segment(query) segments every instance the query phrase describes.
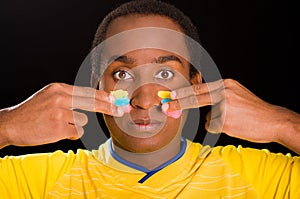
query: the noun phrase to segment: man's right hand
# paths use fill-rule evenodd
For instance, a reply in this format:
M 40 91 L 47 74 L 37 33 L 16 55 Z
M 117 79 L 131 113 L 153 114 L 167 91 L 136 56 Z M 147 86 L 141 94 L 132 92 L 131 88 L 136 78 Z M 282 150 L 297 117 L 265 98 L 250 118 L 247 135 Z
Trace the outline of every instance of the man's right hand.
M 78 139 L 83 135 L 84 131 L 83 126 L 87 124 L 88 118 L 86 114 L 74 110 L 78 109 L 95 112 L 100 112 L 115 116 L 120 116 L 123 114 L 122 110 L 112 104 L 113 99 L 109 93 L 91 88 L 74 86 L 62 83 L 53 83 L 46 86 L 18 105 L 8 108 L 0 110 L 0 148 L 9 145 L 23 146 L 28 145 L 37 145 L 51 143 L 64 139 Z

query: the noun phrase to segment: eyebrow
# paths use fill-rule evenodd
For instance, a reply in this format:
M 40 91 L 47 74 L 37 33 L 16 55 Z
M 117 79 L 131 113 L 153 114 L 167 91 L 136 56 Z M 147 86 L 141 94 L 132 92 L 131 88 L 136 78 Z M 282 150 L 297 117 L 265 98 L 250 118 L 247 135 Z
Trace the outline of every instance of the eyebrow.
M 156 63 L 160 64 L 171 61 L 175 61 L 181 63 L 182 65 L 182 61 L 176 56 L 172 55 L 169 55 L 165 56 L 160 56 L 156 58 L 152 61 L 152 63 Z M 112 56 L 109 60 L 109 63 L 116 61 L 121 62 L 127 64 L 133 64 L 137 61 L 134 59 L 124 55 L 120 56 L 114 55 L 116 56 Z
M 169 55 L 167 56 L 161 56 L 157 58 L 156 58 L 154 63 L 160 63 L 160 64 L 170 61 L 176 61 L 182 64 L 182 61 L 177 57 L 173 55 Z
M 123 55 L 121 56 L 116 55 L 112 56 L 109 60 L 108 63 L 111 63 L 116 61 L 128 64 L 133 64 L 136 60 L 127 56 Z

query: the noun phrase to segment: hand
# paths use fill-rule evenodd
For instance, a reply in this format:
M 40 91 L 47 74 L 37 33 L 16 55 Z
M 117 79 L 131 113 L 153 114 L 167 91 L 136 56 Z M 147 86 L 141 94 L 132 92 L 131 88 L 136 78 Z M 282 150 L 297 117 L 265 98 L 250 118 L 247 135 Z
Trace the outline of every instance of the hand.
M 74 86 L 62 83 L 54 83 L 46 86 L 18 105 L 10 108 L 4 109 L 0 111 L 0 148 L 6 145 L 16 145 L 20 146 L 25 145 L 36 145 L 50 143 L 65 139 L 78 139 L 83 135 L 84 131 L 83 126 L 87 124 L 88 120 L 86 114 L 74 110 L 79 109 L 89 111 L 96 111 L 111 115 L 118 116 L 122 115 L 122 111 L 111 104 L 112 100 L 110 94 L 106 92 L 86 87 L 87 88 Z
M 288 129 L 292 129 L 292 125 L 297 125 L 299 130 L 299 118 L 299 114 L 278 106 L 273 105 L 266 102 L 259 98 L 250 91 L 236 81 L 231 79 L 226 79 L 208 83 L 191 85 L 191 87 L 181 88 L 172 92 L 171 97 L 176 100 L 163 105 L 163 110 L 171 111 L 183 109 L 195 108 L 210 105 L 212 105 L 212 109 L 206 117 L 207 121 L 205 125 L 206 129 L 212 133 L 218 133 L 222 132 L 234 137 L 256 142 L 271 142 L 273 141 L 282 143 L 295 150 L 295 151 L 300 150 L 299 144 L 286 141 L 287 137 Z M 293 121 L 293 124 L 286 122 L 288 121 Z M 296 136 L 295 134 L 290 137 Z M 299 131 L 297 135 L 299 137 Z

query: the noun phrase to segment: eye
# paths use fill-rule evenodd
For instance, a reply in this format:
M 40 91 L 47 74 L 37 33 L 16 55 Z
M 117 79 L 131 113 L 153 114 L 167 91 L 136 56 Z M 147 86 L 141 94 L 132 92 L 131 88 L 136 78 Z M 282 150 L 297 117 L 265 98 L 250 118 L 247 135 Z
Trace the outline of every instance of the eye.
M 172 71 L 168 70 L 162 70 L 158 72 L 155 76 L 157 78 L 163 79 L 167 80 L 172 78 L 174 75 L 174 73 Z
M 132 77 L 127 71 L 123 70 L 120 70 L 114 73 L 113 74 L 114 78 L 118 79 L 119 80 L 123 80 L 132 79 Z

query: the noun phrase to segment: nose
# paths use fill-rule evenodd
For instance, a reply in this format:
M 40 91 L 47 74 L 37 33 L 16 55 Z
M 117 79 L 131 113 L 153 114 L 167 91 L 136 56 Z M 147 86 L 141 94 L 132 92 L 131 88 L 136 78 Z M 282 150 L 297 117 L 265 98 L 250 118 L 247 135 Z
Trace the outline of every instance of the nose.
M 151 84 L 147 84 L 140 87 L 134 91 L 131 97 L 131 104 L 133 108 L 143 109 L 144 110 L 148 110 L 153 107 L 155 106 L 159 106 L 160 104 L 160 99 L 157 94 L 159 90 L 161 90 L 158 85 Z

